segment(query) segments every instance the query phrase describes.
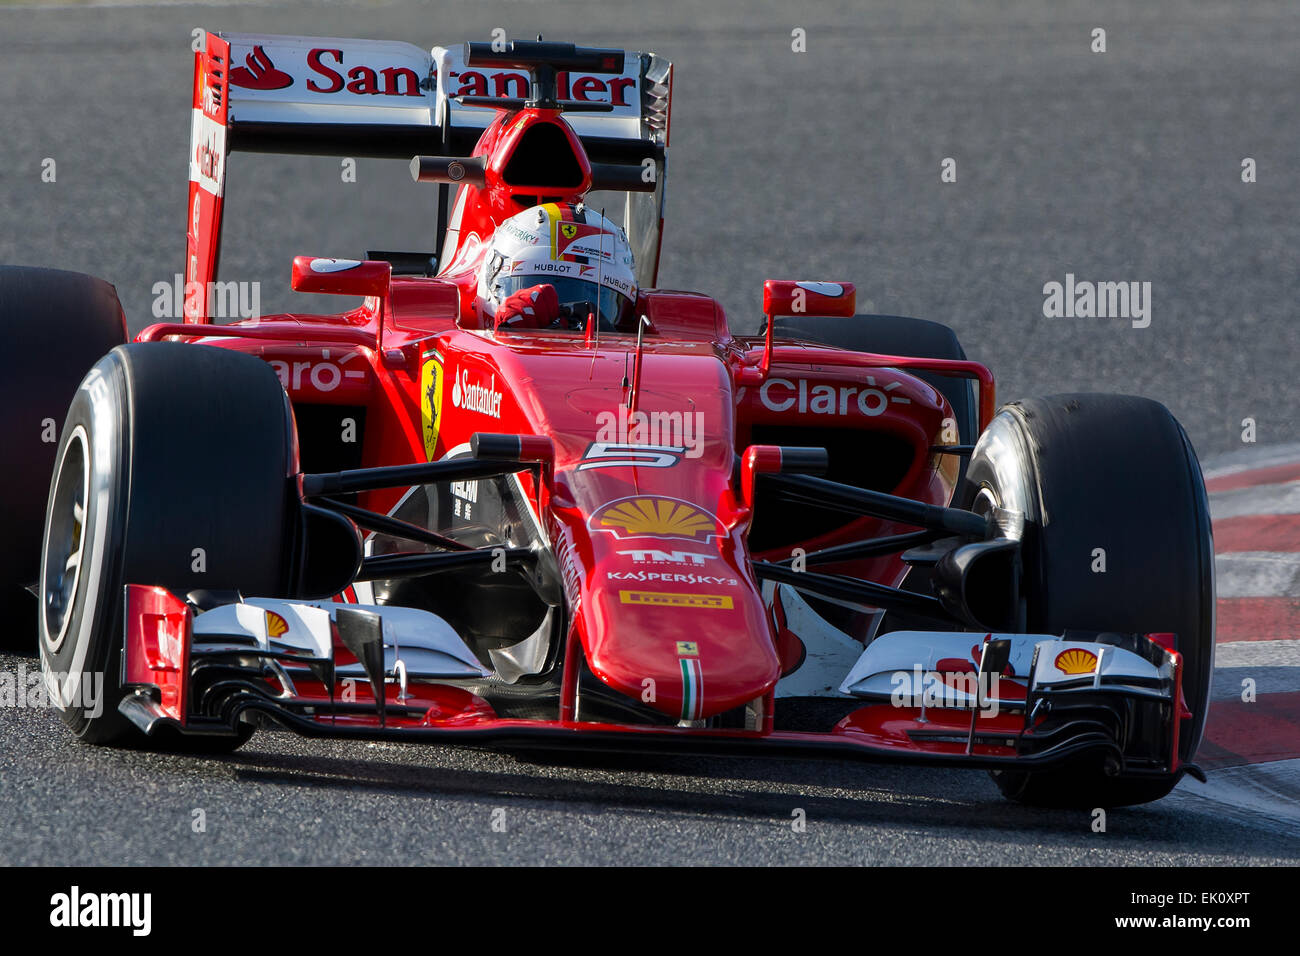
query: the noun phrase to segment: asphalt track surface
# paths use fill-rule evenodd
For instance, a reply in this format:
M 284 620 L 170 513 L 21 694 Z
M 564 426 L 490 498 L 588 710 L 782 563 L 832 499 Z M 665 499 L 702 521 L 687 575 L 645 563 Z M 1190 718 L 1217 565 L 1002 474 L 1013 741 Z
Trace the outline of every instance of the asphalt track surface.
M 942 319 L 957 328 L 970 355 L 993 366 L 1003 398 L 1066 390 L 1126 391 L 1160 398 L 1183 420 L 1203 457 L 1241 449 L 1241 419 L 1253 417 L 1261 445 L 1299 441 L 1297 397 L 1300 93 L 1300 9 L 1292 3 L 998 4 L 953 11 L 947 5 L 749 4 L 525 3 L 263 6 L 0 9 L 0 262 L 49 265 L 104 275 L 116 284 L 135 331 L 149 321 L 153 284 L 179 272 L 183 255 L 191 27 L 451 42 L 509 33 L 658 50 L 678 63 L 668 217 L 660 284 L 715 293 L 740 329 L 753 328 L 764 276 L 853 279 L 869 309 Z M 0 863 L 817 863 L 1296 864 L 1295 763 L 1285 753 L 1240 755 L 1242 740 L 1220 740 L 1213 792 L 1188 783 L 1164 802 L 1110 813 L 1106 833 L 1093 832 L 1089 815 L 1009 806 L 984 775 L 825 763 L 674 759 L 557 765 L 447 748 L 309 742 L 265 731 L 233 757 L 207 760 L 73 745 L 48 711 L 5 707 L 0 718 Z M 264 311 L 290 307 L 287 270 L 292 254 L 356 255 L 368 248 L 427 248 L 432 217 L 402 164 L 360 160 L 357 184 L 341 184 L 336 160 L 237 156 L 230 166 L 223 277 L 262 280 Z M 1082 279 L 1151 281 L 1152 325 L 1141 330 L 1120 319 L 1045 319 L 1042 285 L 1070 273 Z M 1285 620 L 1281 647 L 1235 648 L 1219 663 L 1292 685 L 1297 659 Z M 1295 599 L 1286 567 L 1251 574 L 1237 557 L 1230 574 Z M 1292 486 L 1254 500 L 1254 513 L 1294 513 Z M 1107 28 L 1107 53 L 1088 51 L 1092 27 Z M 790 52 L 790 30 L 807 29 L 808 53 Z M 0 669 L 34 668 L 35 658 L 4 655 Z M 57 159 L 57 182 L 40 183 L 42 158 Z M 957 159 L 958 182 L 940 183 L 943 158 Z M 1257 160 L 1258 182 L 1241 183 L 1242 158 Z M 1269 554 L 1300 551 L 1300 542 L 1271 542 Z M 790 826 L 797 808 L 808 817 L 803 833 Z M 195 810 L 205 811 L 206 832 L 193 832 Z

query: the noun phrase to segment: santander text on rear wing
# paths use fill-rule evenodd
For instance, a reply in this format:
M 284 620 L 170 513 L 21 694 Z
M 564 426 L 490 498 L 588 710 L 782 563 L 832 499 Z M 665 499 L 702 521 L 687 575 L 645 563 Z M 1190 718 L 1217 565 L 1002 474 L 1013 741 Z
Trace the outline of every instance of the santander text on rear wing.
M 529 75 L 513 69 L 474 69 L 466 66 L 467 45 L 423 49 L 406 42 L 246 34 L 205 33 L 203 49 L 196 53 L 193 86 L 186 281 L 202 291 L 216 278 L 228 155 L 237 151 L 407 159 L 417 155 L 468 156 L 497 109 L 476 99 L 473 106 L 458 99 L 486 97 L 506 105 L 529 94 Z M 601 104 L 601 110 L 565 114 L 592 162 L 655 165 L 657 189 L 650 193 L 628 193 L 625 225 L 635 250 L 657 260 L 668 142 L 672 76 L 671 63 L 654 54 L 626 51 L 622 75 L 562 73 L 556 77 L 559 99 L 582 104 Z M 207 296 L 199 291 L 186 301 L 186 322 L 207 322 Z

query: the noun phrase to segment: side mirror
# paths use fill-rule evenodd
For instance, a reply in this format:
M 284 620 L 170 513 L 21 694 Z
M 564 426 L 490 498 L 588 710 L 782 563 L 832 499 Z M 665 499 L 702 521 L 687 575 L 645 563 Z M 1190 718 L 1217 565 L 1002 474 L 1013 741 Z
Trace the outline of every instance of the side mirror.
M 773 317 L 804 315 L 850 317 L 856 314 L 856 292 L 854 284 L 829 282 L 780 280 L 767 279 L 764 284 L 763 311 L 770 321 Z
M 775 319 L 784 316 L 788 317 L 801 315 L 851 317 L 856 314 L 856 290 L 854 284 L 798 280 L 779 280 L 769 279 L 764 282 L 763 309 L 766 319 L 764 352 L 760 365 L 739 368 L 736 372 L 736 385 L 756 386 L 765 381 L 770 371 L 773 343 Z
M 388 297 L 392 268 L 390 262 L 379 260 L 359 260 L 298 256 L 292 261 L 291 288 L 298 292 Z

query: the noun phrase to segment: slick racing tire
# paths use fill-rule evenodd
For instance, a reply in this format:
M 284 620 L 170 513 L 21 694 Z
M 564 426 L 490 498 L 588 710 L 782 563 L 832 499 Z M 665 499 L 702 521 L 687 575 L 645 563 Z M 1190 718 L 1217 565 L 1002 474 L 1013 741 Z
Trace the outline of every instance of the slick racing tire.
M 1023 592 L 1027 633 L 1059 634 L 1068 629 L 1123 633 L 1174 632 L 1184 664 L 1182 693 L 1193 717 L 1181 724 L 1179 760 L 1191 761 L 1203 735 L 1213 666 L 1215 605 L 1213 540 L 1206 493 L 1198 461 L 1184 430 L 1163 405 L 1145 398 L 1116 395 L 1073 394 L 1028 400 L 1004 406 L 976 445 L 959 497 L 962 506 L 984 513 L 993 505 L 1025 516 L 1022 538 Z M 1052 772 L 997 772 L 994 779 L 1004 795 L 1019 802 L 1048 806 L 1092 808 L 1136 804 L 1161 798 L 1177 783 L 1177 774 L 1154 779 L 1107 776 L 1100 766 L 1085 765 Z M 1093 571 L 1100 552 L 1104 550 L 1104 571 Z
M 25 589 L 37 583 L 45 502 L 55 458 L 58 432 L 79 383 L 93 364 L 114 347 L 127 341 L 122 308 L 112 284 L 87 275 L 44 268 L 0 266 L 0 368 L 6 398 L 0 416 L 0 445 L 9 464 L 0 470 L 0 500 L 5 501 L 4 546 L 0 554 L 0 645 L 28 651 L 35 646 L 36 601 Z
M 252 596 L 285 594 L 293 537 L 290 476 L 297 471 L 296 444 L 288 399 L 271 367 L 253 356 L 213 347 L 176 343 L 144 343 L 116 347 L 92 368 L 75 394 L 64 425 L 49 493 L 40 572 L 39 644 L 45 684 L 61 717 L 76 736 L 91 743 L 142 744 L 145 737 L 119 713 L 124 584 L 162 585 L 181 598 L 194 589 L 235 589 Z M 164 734 L 155 742 L 170 749 L 179 743 Z M 194 738 L 199 748 L 211 749 L 211 738 Z

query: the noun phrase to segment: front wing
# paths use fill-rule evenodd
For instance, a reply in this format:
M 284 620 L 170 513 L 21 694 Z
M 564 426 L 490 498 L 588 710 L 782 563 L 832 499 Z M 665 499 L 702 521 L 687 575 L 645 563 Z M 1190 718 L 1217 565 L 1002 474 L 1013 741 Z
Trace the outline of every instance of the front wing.
M 980 635 L 967 632 L 894 632 L 875 639 L 845 679 L 840 691 L 862 703 L 831 727 L 819 732 L 776 729 L 773 694 L 758 703 L 753 729 L 627 724 L 559 719 L 505 719 L 467 687 L 491 674 L 439 617 L 405 608 L 364 608 L 327 602 L 247 601 L 199 613 L 164 588 L 126 585 L 121 712 L 148 735 L 166 727 L 185 736 L 232 736 L 258 715 L 304 736 L 436 743 L 488 748 L 845 759 L 993 770 L 1043 770 L 1083 761 L 1100 762 L 1110 774 L 1136 778 L 1202 773 L 1177 757 L 1180 729 L 1191 716 L 1182 699 L 1182 658 L 1171 635 L 1091 635 L 1092 641 L 1043 635 Z

